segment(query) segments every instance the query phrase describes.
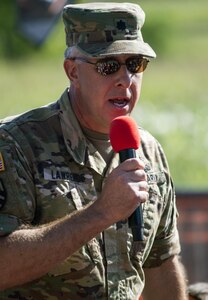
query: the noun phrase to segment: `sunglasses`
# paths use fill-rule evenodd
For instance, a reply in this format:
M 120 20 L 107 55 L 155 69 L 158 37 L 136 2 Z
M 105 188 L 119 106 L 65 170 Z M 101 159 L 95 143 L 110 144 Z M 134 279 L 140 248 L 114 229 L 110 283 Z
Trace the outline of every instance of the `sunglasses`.
M 96 71 L 100 74 L 104 76 L 112 74 L 118 71 L 122 65 L 126 65 L 127 68 L 130 73 L 134 74 L 143 72 L 146 68 L 149 61 L 148 59 L 142 56 L 134 56 L 127 59 L 126 59 L 125 63 L 120 63 L 117 59 L 113 58 L 109 58 L 101 59 L 96 62 L 91 62 L 86 59 L 87 58 L 79 57 L 72 57 L 68 59 L 73 60 L 77 60 L 90 64 L 95 65 L 96 69 Z

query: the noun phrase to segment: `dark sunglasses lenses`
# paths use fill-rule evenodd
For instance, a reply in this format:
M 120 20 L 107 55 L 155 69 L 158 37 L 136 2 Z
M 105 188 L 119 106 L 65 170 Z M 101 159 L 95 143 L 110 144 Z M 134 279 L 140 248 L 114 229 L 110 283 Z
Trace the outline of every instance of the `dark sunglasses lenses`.
M 112 74 L 116 72 L 120 69 L 121 65 L 126 65 L 127 68 L 129 72 L 134 73 L 132 74 L 143 72 L 146 68 L 149 61 L 148 59 L 141 57 L 129 57 L 124 64 L 119 63 L 117 60 L 111 59 L 100 61 L 99 60 L 96 64 L 96 68 L 99 74 L 104 75 L 104 76 Z
M 128 70 L 132 73 L 139 73 L 143 72 L 146 68 L 149 61 L 148 59 L 141 57 L 134 57 L 136 58 L 131 58 L 127 59 L 126 64 Z
M 118 61 L 111 59 L 108 60 L 100 61 L 96 63 L 96 68 L 98 73 L 100 73 L 100 74 L 105 76 L 111 74 L 112 74 L 118 71 L 120 67 L 120 65 Z

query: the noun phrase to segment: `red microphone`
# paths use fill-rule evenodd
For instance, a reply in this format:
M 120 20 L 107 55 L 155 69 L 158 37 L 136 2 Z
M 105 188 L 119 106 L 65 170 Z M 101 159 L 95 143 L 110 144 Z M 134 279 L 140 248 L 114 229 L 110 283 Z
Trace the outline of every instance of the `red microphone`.
M 130 158 L 136 158 L 136 152 L 135 150 L 139 148 L 140 144 L 140 137 L 138 127 L 135 121 L 131 117 L 127 116 L 121 116 L 116 118 L 111 122 L 110 135 L 110 139 L 112 147 L 115 152 L 119 153 L 120 163 Z M 144 241 L 143 231 L 144 233 L 144 227 L 142 209 L 141 204 L 133 213 L 128 220 L 129 226 L 132 230 L 133 238 L 134 241 Z

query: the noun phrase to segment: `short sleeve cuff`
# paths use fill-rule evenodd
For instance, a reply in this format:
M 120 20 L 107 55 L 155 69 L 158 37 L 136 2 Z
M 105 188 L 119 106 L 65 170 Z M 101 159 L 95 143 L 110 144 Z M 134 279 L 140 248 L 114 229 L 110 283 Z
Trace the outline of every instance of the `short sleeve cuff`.
M 21 224 L 20 220 L 16 217 L 11 215 L 0 215 L 0 236 L 5 236 L 9 234 L 18 228 Z
M 164 261 L 173 256 L 176 255 L 180 254 L 181 249 L 178 232 L 177 230 L 175 233 L 174 231 L 174 235 L 171 235 L 162 240 L 155 240 L 154 245 L 147 259 L 144 264 L 144 268 L 148 268 L 159 267 Z

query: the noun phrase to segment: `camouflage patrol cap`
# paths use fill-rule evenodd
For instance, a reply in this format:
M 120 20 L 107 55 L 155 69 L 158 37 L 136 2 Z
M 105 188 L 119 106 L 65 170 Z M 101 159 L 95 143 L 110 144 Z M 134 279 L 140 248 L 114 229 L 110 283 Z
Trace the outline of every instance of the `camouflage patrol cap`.
M 75 46 L 84 54 L 91 57 L 96 57 L 123 54 L 141 54 L 148 57 L 156 57 L 154 50 L 149 45 L 143 41 L 141 30 L 145 19 L 145 14 L 139 5 L 131 3 L 107 3 L 102 2 L 98 3 L 76 4 L 65 5 L 63 12 L 63 20 L 65 25 L 66 37 L 66 43 L 68 47 Z

